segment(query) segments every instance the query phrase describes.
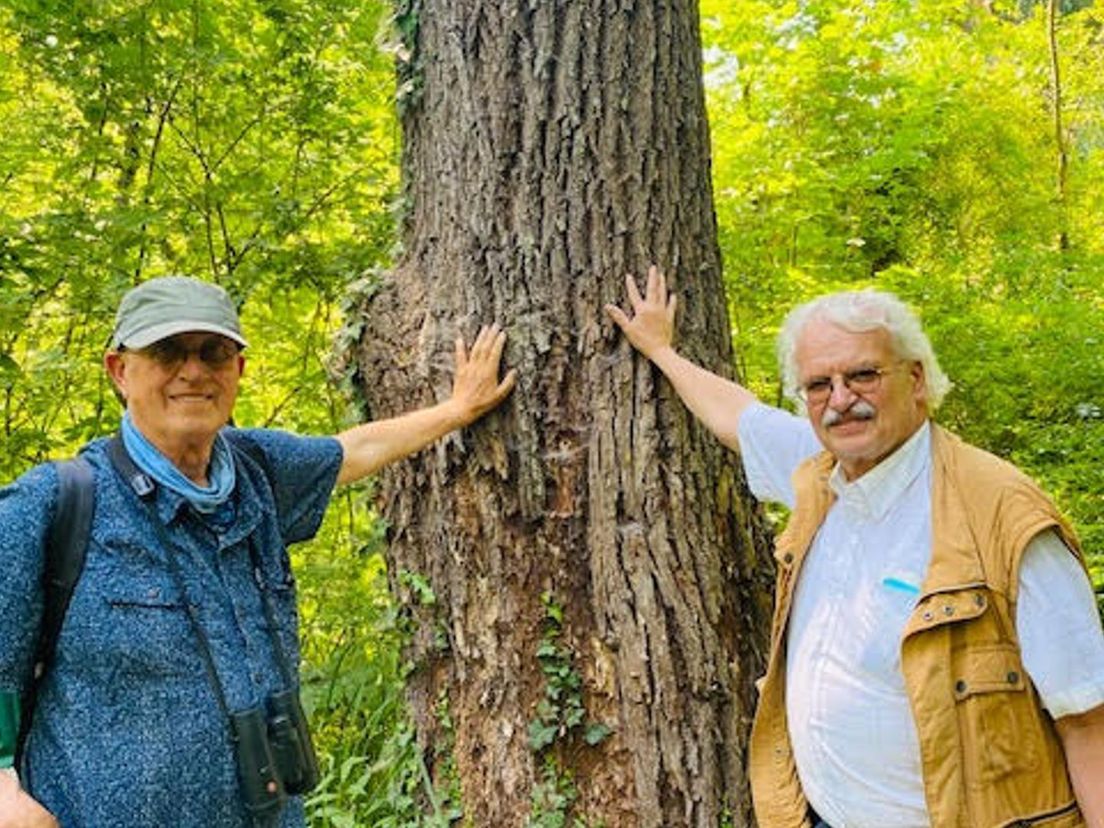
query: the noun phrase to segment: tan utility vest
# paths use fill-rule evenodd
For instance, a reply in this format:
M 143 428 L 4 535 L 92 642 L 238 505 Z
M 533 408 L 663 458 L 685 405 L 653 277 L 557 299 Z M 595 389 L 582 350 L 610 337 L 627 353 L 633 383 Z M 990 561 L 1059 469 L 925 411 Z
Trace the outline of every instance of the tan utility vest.
M 1074 796 L 1058 735 L 1022 666 L 1014 620 L 1019 565 L 1028 542 L 1041 531 L 1055 527 L 1080 560 L 1080 550 L 1071 530 L 1037 486 L 1011 465 L 932 426 L 932 556 L 917 606 L 907 621 L 901 645 L 901 665 L 919 738 L 926 803 L 933 828 L 988 828 L 1037 825 L 1049 828 L 1078 828 L 1085 825 Z M 810 828 L 808 805 L 801 788 L 789 738 L 785 705 L 785 639 L 795 584 L 805 556 L 834 499 L 827 482 L 835 460 L 825 452 L 805 462 L 794 475 L 796 509 L 776 545 L 777 577 L 770 653 L 751 736 L 749 772 L 756 815 L 760 828 Z

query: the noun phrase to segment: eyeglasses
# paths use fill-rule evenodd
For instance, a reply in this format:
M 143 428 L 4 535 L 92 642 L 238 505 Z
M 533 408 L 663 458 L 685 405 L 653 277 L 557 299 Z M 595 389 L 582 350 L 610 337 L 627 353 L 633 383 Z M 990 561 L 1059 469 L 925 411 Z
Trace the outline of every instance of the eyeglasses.
M 240 349 L 238 344 L 227 338 L 219 336 L 213 336 L 205 339 L 194 347 L 189 347 L 181 338 L 173 337 L 160 340 L 135 351 L 153 360 L 165 368 L 173 368 L 187 361 L 192 355 L 196 355 L 205 366 L 214 369 L 222 368 L 238 354 Z
M 834 377 L 838 376 L 842 381 L 843 386 L 857 395 L 864 395 L 876 391 L 885 375 L 893 372 L 901 363 L 890 368 L 866 367 L 858 368 L 835 375 L 815 377 L 802 383 L 798 389 L 798 395 L 807 405 L 818 406 L 824 404 L 831 396 L 834 386 Z

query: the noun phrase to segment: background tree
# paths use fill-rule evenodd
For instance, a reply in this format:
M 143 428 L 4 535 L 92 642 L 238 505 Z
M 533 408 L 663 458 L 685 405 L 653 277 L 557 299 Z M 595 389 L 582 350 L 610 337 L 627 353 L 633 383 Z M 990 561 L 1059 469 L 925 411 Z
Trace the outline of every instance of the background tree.
M 731 353 L 713 211 L 696 4 L 628 4 L 606 0 L 518 7 L 485 1 L 426 0 L 404 5 L 398 23 L 406 35 L 402 79 L 403 169 L 408 208 L 401 259 L 360 310 L 364 330 L 357 350 L 358 384 L 372 414 L 380 417 L 445 397 L 450 387 L 452 340 L 495 318 L 510 330 L 507 361 L 521 370 L 518 388 L 503 412 L 381 477 L 393 584 L 415 620 L 409 695 L 421 742 L 438 783 L 456 774 L 466 822 L 477 825 L 715 826 L 727 818 L 746 825 L 750 812 L 743 780 L 744 746 L 769 605 L 770 576 L 764 537 L 733 455 L 697 426 L 647 362 L 636 358 L 602 314 L 602 303 L 622 300 L 624 274 L 661 262 L 683 298 L 682 348 L 697 361 L 730 375 Z

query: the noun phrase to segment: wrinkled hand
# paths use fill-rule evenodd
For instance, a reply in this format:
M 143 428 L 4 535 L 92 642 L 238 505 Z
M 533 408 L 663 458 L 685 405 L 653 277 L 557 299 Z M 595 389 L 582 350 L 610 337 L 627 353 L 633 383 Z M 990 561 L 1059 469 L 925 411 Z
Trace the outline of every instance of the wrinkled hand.
M 451 400 L 456 406 L 465 424 L 473 421 L 501 403 L 512 390 L 516 382 L 517 370 L 512 368 L 500 382 L 498 376 L 506 335 L 496 324 L 482 327 L 469 351 L 462 337 L 457 337 L 455 345 L 456 368 Z
M 618 306 L 610 304 L 605 305 L 605 311 L 619 327 L 633 346 L 651 360 L 662 350 L 671 346 L 674 334 L 674 320 L 678 298 L 673 294 L 668 296 L 665 277 L 656 265 L 649 267 L 645 296 L 641 297 L 634 278 L 630 273 L 625 276 L 626 288 L 633 313 L 631 318 Z
M 59 823 L 51 814 L 21 788 L 17 779 L 10 773 L 0 773 L 0 828 L 59 828 Z

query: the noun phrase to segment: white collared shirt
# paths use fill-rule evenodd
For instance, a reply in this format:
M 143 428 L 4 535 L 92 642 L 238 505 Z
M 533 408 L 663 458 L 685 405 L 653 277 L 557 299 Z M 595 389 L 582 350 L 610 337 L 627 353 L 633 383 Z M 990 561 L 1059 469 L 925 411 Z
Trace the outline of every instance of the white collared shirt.
M 834 828 L 917 828 L 929 825 L 924 799 L 918 740 L 900 669 L 899 645 L 904 625 L 919 596 L 931 549 L 931 430 L 927 422 L 892 455 L 850 484 L 837 466 L 828 482 L 837 496 L 809 551 L 796 587 L 787 638 L 786 711 L 795 759 L 804 792 L 817 813 Z M 1030 542 L 1021 571 L 1017 626 L 1025 668 L 1053 717 L 1082 712 L 1104 702 L 1104 642 L 1090 586 L 1076 561 L 1053 532 L 1045 532 Z M 745 409 L 738 426 L 741 451 L 749 485 L 757 498 L 795 505 L 790 477 L 800 461 L 822 449 L 808 421 L 762 404 Z

